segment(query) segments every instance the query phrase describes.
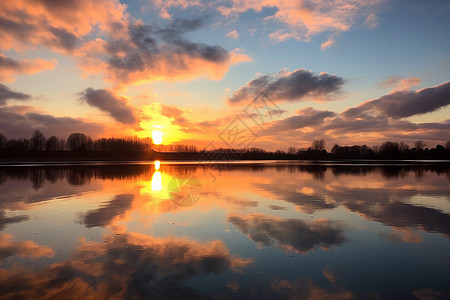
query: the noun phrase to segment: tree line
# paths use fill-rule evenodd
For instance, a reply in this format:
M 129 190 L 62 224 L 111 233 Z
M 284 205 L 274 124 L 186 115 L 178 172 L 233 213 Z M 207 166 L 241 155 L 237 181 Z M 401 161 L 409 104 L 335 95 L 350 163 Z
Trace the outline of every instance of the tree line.
M 25 138 L 9 139 L 4 135 L 0 133 L 0 152 L 12 156 L 21 153 L 54 153 L 58 152 L 95 153 L 159 153 L 164 159 L 189 159 L 201 161 L 215 161 L 241 159 L 450 159 L 450 140 L 433 148 L 428 148 L 424 141 L 416 141 L 413 148 L 403 142 L 396 142 L 388 141 L 376 146 L 359 145 L 347 146 L 334 145 L 330 152 L 326 152 L 325 140 L 319 139 L 312 141 L 311 146 L 307 148 L 288 147 L 287 151 L 281 150 L 269 151 L 259 148 L 252 148 L 238 149 L 222 148 L 207 150 L 200 150 L 194 145 L 154 145 L 150 138 L 129 137 L 125 138 L 102 138 L 94 139 L 82 133 L 71 133 L 66 140 L 52 136 L 47 139 L 41 131 L 35 130 L 29 139 Z M 147 154 L 146 158 L 150 158 Z
M 0 151 L 7 152 L 42 151 L 54 152 L 59 151 L 72 151 L 79 152 L 88 151 L 111 152 L 141 152 L 150 151 L 152 148 L 152 143 L 150 138 L 140 139 L 136 137 L 120 138 L 104 138 L 94 139 L 82 133 L 73 133 L 69 135 L 67 139 L 60 139 L 55 136 L 52 136 L 47 139 L 41 131 L 35 130 L 30 139 L 25 138 L 9 139 L 4 135 L 0 133 Z

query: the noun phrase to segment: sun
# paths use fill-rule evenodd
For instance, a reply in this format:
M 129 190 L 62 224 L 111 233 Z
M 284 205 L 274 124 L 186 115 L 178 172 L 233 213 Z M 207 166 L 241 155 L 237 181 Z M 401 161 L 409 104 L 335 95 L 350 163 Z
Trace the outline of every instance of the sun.
M 162 127 L 158 125 L 154 125 L 151 127 L 158 128 L 160 129 L 153 129 L 152 133 L 152 137 L 153 143 L 157 145 L 162 144 L 163 140 L 163 137 L 164 133 L 160 130 Z

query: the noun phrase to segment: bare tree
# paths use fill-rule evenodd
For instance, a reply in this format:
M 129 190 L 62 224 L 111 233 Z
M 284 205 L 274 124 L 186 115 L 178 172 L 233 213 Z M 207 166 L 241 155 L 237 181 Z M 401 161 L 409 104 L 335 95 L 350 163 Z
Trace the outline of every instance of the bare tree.
M 46 150 L 49 151 L 59 151 L 64 150 L 64 141 L 63 139 L 59 139 L 55 136 L 51 136 L 47 141 L 46 146 Z
M 294 147 L 289 147 L 288 150 L 288 154 L 292 155 L 296 154 L 296 148 Z
M 446 142 L 445 147 L 446 149 L 450 149 L 450 139 Z
M 82 133 L 73 133 L 68 137 L 67 142 L 67 146 L 70 151 L 79 151 L 86 150 L 87 146 L 88 139 L 86 135 Z
M 325 143 L 324 139 L 319 139 L 321 140 L 314 140 L 312 144 L 311 149 L 314 151 L 321 151 L 325 150 Z
M 40 151 L 45 150 L 46 143 L 46 139 L 42 133 L 38 130 L 35 130 L 30 140 L 30 146 L 31 150 L 33 150 Z
M 7 142 L 7 138 L 2 134 L 0 132 L 0 150 L 2 150 L 5 146 Z
M 415 148 L 418 150 L 422 150 L 428 145 L 423 141 L 416 141 L 415 144 Z
M 409 146 L 403 142 L 400 142 L 399 146 L 399 150 L 402 152 L 408 152 L 409 150 Z

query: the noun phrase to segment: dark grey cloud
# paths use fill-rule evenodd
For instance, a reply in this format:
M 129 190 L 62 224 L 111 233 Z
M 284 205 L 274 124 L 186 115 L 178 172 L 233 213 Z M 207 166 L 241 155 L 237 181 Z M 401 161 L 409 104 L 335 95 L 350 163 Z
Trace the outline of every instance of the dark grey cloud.
M 103 126 L 100 124 L 86 121 L 81 119 L 77 119 L 69 117 L 56 117 L 51 115 L 35 112 L 33 108 L 27 107 L 0 107 L 0 131 L 9 138 L 22 137 L 28 137 L 37 129 L 44 133 L 47 137 L 53 135 L 60 137 L 66 137 L 75 132 L 85 132 L 93 135 L 97 135 L 103 132 Z
M 80 93 L 81 97 L 81 100 L 83 100 L 90 105 L 98 108 L 108 113 L 112 117 L 119 122 L 125 124 L 132 124 L 136 122 L 136 119 L 132 108 L 128 106 L 125 99 L 121 97 L 114 95 L 112 92 L 105 89 L 97 89 L 89 88 Z
M 104 47 L 106 53 L 93 53 L 99 60 L 108 62 L 107 63 L 111 79 L 126 83 L 143 79 L 145 80 L 154 76 L 169 76 L 169 77 L 191 72 L 199 72 L 201 68 L 191 65 L 193 59 L 198 59 L 203 62 L 208 62 L 219 66 L 228 61 L 231 56 L 230 52 L 217 45 L 209 45 L 188 40 L 185 35 L 190 32 L 205 26 L 203 19 L 183 20 L 185 19 L 174 19 L 165 27 L 136 22 L 128 24 L 127 36 L 116 39 L 108 39 Z
M 18 22 L 0 15 L 0 37 L 6 38 L 3 35 L 7 36 L 9 34 L 13 35 L 16 40 L 26 43 L 30 37 L 36 29 L 36 26 L 29 24 L 25 22 Z M 9 11 L 8 13 L 11 17 L 15 17 L 20 19 L 31 18 L 28 14 L 22 12 L 14 11 Z
M 315 126 L 324 124 L 324 120 L 335 116 L 334 112 L 326 110 L 316 110 L 310 107 L 303 109 L 299 110 L 296 115 L 280 120 L 272 122 L 266 129 L 265 134 L 277 133 L 280 132 L 296 130 L 304 127 Z
M 85 215 L 83 219 L 83 223 L 88 227 L 104 226 L 108 225 L 112 221 L 114 217 L 124 214 L 126 210 L 130 208 L 134 197 L 132 194 L 122 194 L 117 196 L 108 203 L 102 207 L 94 211 L 90 211 Z
M 48 25 L 49 21 L 45 21 L 41 20 L 40 22 L 32 24 L 27 22 L 28 20 L 32 20 L 34 17 L 23 11 L 10 11 L 9 15 L 15 18 L 5 18 L 4 16 L 0 16 L 0 37 L 2 36 L 1 31 L 4 30 L 7 32 L 6 37 L 14 36 L 14 39 L 24 44 L 33 44 L 33 38 L 39 40 L 39 42 L 49 47 L 57 49 L 69 50 L 69 51 L 74 49 L 78 46 L 80 42 L 79 38 L 72 33 L 63 28 L 58 28 Z M 41 35 L 44 31 L 48 34 Z M 63 2 L 74 2 L 72 1 L 61 1 Z M 55 3 L 60 1 L 51 1 Z M 20 19 L 22 21 L 15 21 Z
M 5 85 L 0 83 L 0 105 L 5 105 L 8 100 L 27 100 L 31 99 L 31 96 L 20 92 L 15 92 Z M 0 56 L 0 70 L 3 65 L 13 65 L 17 63 L 13 60 Z
M 240 88 L 236 91 L 233 94 L 228 100 L 229 104 L 234 104 L 249 101 L 259 95 L 263 94 L 275 101 L 286 101 L 293 102 L 305 100 L 328 100 L 334 94 L 341 91 L 342 86 L 344 83 L 344 79 L 335 75 L 331 75 L 326 73 L 321 73 L 317 75 L 310 71 L 303 69 L 298 69 L 290 73 L 280 72 L 276 74 L 268 75 L 263 75 L 252 80 L 247 85 Z
M 394 92 L 373 100 L 368 101 L 356 107 L 348 109 L 343 112 L 343 116 L 353 118 L 364 116 L 372 112 L 376 114 L 380 114 L 397 119 L 403 118 L 415 115 L 423 114 L 435 111 L 450 104 L 450 81 L 434 87 L 426 88 L 416 91 L 402 91 Z
M 244 216 L 234 215 L 228 216 L 228 221 L 234 224 L 242 233 L 247 235 L 250 239 L 265 246 L 276 246 L 301 253 L 309 252 L 317 246 L 328 247 L 341 245 L 345 241 L 344 230 L 334 222 L 326 220 L 322 220 L 311 222 L 305 222 L 299 219 L 283 219 L 276 217 L 272 217 L 259 214 L 253 214 Z
M 48 41 L 49 45 L 54 46 L 58 48 L 62 48 L 69 51 L 73 50 L 77 48 L 79 43 L 79 39 L 72 33 L 63 28 L 57 28 L 49 26 L 49 31 L 55 36 Z

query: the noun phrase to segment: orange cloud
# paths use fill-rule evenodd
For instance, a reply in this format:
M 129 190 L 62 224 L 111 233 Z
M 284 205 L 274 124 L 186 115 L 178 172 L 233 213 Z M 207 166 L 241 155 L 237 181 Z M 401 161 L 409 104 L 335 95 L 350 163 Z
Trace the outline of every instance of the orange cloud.
M 321 44 L 321 50 L 324 51 L 330 47 L 335 43 L 335 40 L 333 38 L 329 38 L 327 41 Z
M 251 10 L 260 12 L 265 8 L 274 7 L 278 10 L 271 16 L 265 19 L 285 23 L 286 27 L 270 34 L 271 38 L 280 41 L 292 38 L 300 40 L 309 41 L 312 36 L 325 32 L 332 32 L 336 33 L 348 31 L 360 18 L 366 16 L 366 22 L 375 27 L 375 14 L 377 5 L 383 2 L 382 0 L 364 1 L 345 0 L 341 1 L 298 1 L 294 0 L 280 1 L 269 0 L 255 1 L 246 1 L 232 0 L 232 6 L 220 6 L 218 9 L 224 16 L 231 16 Z
M 4 81 L 11 82 L 15 81 L 15 76 L 25 74 L 30 75 L 46 70 L 50 70 L 54 68 L 57 64 L 56 59 L 46 60 L 40 58 L 32 59 L 33 60 L 27 59 L 19 61 L 11 58 L 6 57 L 4 54 L 0 53 L 0 81 Z
M 417 86 L 421 83 L 421 79 L 416 77 L 406 78 L 402 78 L 398 76 L 390 76 L 383 81 L 378 84 L 379 89 L 380 88 L 392 88 L 391 93 L 397 91 L 405 91 L 410 90 L 413 86 Z
M 114 33 L 120 32 L 121 26 L 126 17 L 125 13 L 126 5 L 122 4 L 116 0 L 102 0 L 98 1 L 92 0 L 65 1 L 29 0 L 18 0 L 16 1 L 3 1 L 0 4 L 0 31 L 0 48 L 22 50 L 29 47 L 34 47 L 43 44 L 60 51 L 66 51 L 75 46 L 77 39 L 91 32 L 97 26 L 103 31 Z
M 239 35 L 237 31 L 235 30 L 228 32 L 225 36 L 231 39 L 235 39 L 239 38 Z

